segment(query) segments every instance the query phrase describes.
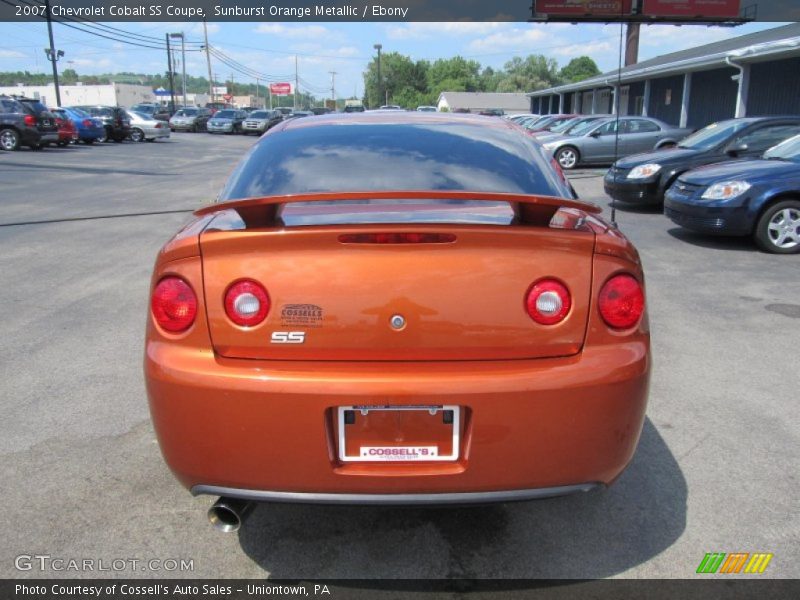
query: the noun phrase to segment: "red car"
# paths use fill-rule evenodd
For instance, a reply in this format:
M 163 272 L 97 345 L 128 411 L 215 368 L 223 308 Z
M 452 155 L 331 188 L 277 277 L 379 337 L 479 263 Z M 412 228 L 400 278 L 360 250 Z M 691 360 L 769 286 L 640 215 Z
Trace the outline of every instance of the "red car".
M 72 142 L 77 142 L 79 138 L 78 132 L 74 122 L 67 115 L 63 109 L 51 108 L 50 111 L 55 117 L 56 124 L 58 128 L 58 140 L 57 145 L 64 148 Z
M 600 207 L 580 201 L 537 144 L 508 121 L 465 115 L 382 111 L 287 120 L 267 131 L 236 167 L 218 202 L 203 208 L 158 254 L 152 280 L 143 367 L 151 414 L 164 458 L 175 475 L 192 493 L 221 496 L 208 513 L 220 530 L 236 530 L 254 502 L 369 504 L 461 504 L 535 499 L 602 488 L 615 481 L 632 458 L 643 426 L 650 370 L 650 347 L 642 268 L 636 250 L 620 232 L 599 218 Z

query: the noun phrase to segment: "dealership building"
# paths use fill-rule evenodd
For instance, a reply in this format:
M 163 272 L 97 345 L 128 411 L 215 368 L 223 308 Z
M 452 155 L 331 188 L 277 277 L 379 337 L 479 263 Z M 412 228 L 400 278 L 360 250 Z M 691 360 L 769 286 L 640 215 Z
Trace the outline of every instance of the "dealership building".
M 573 84 L 559 86 L 529 93 L 531 112 L 537 114 L 572 113 L 583 114 L 613 114 L 618 109 L 620 114 L 650 116 L 681 127 L 699 128 L 716 121 L 737 117 L 792 114 L 800 116 L 800 23 L 795 23 L 650 59 Z
M 156 96 L 150 87 L 142 85 L 121 83 L 114 83 L 101 85 L 59 85 L 62 106 L 91 105 L 104 105 L 128 107 L 138 103 L 156 101 Z M 43 103 L 49 106 L 56 106 L 56 95 L 53 83 L 41 86 L 22 85 L 10 86 L 0 86 L 0 95 L 15 95 L 38 99 Z

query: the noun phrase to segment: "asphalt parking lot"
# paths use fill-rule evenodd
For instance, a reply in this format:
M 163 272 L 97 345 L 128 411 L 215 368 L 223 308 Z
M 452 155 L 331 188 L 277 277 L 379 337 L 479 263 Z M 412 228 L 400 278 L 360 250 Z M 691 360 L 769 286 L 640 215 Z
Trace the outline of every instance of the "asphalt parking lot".
M 749 240 L 708 238 L 683 232 L 655 210 L 619 209 L 616 221 L 638 247 L 645 265 L 653 340 L 654 367 L 648 416 L 635 459 L 616 485 L 605 492 L 529 503 L 470 508 L 418 509 L 260 505 L 238 535 L 214 531 L 204 517 L 212 498 L 193 498 L 175 481 L 161 459 L 149 418 L 141 370 L 149 278 L 156 252 L 194 208 L 213 200 L 239 156 L 256 141 L 251 137 L 176 133 L 166 142 L 109 144 L 0 154 L 0 362 L 2 410 L 0 444 L 4 505 L 1 518 L 0 577 L 98 576 L 98 572 L 19 571 L 14 557 L 37 554 L 66 559 L 191 559 L 193 571 L 167 573 L 179 577 L 283 577 L 690 578 L 706 552 L 769 552 L 775 555 L 764 577 L 800 578 L 800 421 L 796 418 L 800 377 L 797 344 L 800 327 L 800 281 L 797 257 L 760 254 Z M 602 190 L 602 170 L 584 170 L 571 175 L 581 196 L 611 210 Z M 166 572 L 137 569 L 102 576 L 163 576 Z

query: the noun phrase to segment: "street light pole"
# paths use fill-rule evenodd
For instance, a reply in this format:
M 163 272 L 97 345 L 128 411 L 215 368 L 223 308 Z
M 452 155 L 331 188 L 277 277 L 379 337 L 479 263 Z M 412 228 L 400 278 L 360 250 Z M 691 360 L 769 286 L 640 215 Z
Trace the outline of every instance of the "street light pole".
M 378 102 L 383 96 L 383 89 L 381 73 L 381 56 L 382 44 L 374 44 L 373 48 L 377 50 L 377 67 L 378 89 Z
M 52 64 L 54 84 L 57 106 L 61 106 L 59 83 L 58 77 L 57 62 L 64 55 L 64 51 L 57 51 L 55 48 L 51 17 L 50 0 L 45 0 L 46 13 L 48 30 L 50 44 L 50 48 L 46 49 L 45 50 L 48 59 Z

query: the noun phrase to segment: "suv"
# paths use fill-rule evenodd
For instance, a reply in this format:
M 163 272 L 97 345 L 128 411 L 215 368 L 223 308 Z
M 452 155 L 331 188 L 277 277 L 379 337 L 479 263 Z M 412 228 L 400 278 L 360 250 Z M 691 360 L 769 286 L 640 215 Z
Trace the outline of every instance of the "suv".
M 58 129 L 54 117 L 39 101 L 24 98 L 20 99 L 0 95 L 0 149 L 8 151 L 17 150 L 21 144 L 36 149 L 40 149 L 48 144 L 58 142 Z
M 78 108 L 101 120 L 104 126 L 106 134 L 105 138 L 98 139 L 99 143 L 111 139 L 117 142 L 121 142 L 129 136 L 131 128 L 130 125 L 130 120 L 124 109 L 117 107 L 97 105 L 99 106 L 78 106 Z

